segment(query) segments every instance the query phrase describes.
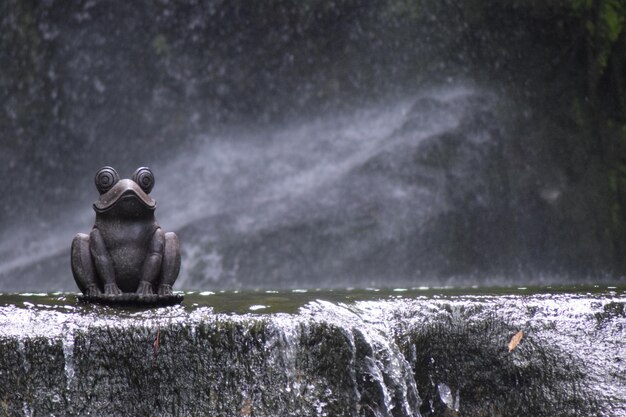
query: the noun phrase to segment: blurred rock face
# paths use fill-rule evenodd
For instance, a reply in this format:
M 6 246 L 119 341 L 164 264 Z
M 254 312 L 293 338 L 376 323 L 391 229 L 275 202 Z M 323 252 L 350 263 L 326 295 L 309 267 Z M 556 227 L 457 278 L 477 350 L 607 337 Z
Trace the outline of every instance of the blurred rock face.
M 181 234 L 184 264 L 179 285 L 186 288 L 237 287 L 356 286 L 431 283 L 470 284 L 526 282 L 565 282 L 604 275 L 614 280 L 623 265 L 615 211 L 604 164 L 591 157 L 572 116 L 549 100 L 570 89 L 574 75 L 548 82 L 549 57 L 560 41 L 538 42 L 548 24 L 528 33 L 527 25 L 542 23 L 529 14 L 493 10 L 497 26 L 475 27 L 481 19 L 444 2 L 389 1 L 367 6 L 357 1 L 300 1 L 250 5 L 246 2 L 135 2 L 119 5 L 97 0 L 69 5 L 51 1 L 33 4 L 12 0 L 3 3 L 0 24 L 0 92 L 5 99 L 0 107 L 0 186 L 5 196 L 0 200 L 0 262 L 1 290 L 73 289 L 66 260 L 72 235 L 88 226 L 93 193 L 92 178 L 97 166 L 114 165 L 129 175 L 136 166 L 154 166 L 162 225 Z M 539 109 L 528 103 L 545 103 Z

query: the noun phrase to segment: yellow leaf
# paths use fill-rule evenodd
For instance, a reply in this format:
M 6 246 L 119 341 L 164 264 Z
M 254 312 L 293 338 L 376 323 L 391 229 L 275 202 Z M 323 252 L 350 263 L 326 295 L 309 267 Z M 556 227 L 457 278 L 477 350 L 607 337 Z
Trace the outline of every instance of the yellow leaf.
M 246 399 L 240 411 L 240 415 L 243 417 L 246 417 L 251 415 L 253 410 L 252 406 L 252 402 L 250 399 Z
M 524 335 L 523 331 L 520 330 L 520 331 L 515 334 L 511 339 L 508 345 L 508 348 L 509 352 L 513 351 L 518 345 L 521 341 Z
M 157 328 L 156 338 L 155 336 L 153 355 L 155 358 L 157 357 L 160 343 L 160 327 Z

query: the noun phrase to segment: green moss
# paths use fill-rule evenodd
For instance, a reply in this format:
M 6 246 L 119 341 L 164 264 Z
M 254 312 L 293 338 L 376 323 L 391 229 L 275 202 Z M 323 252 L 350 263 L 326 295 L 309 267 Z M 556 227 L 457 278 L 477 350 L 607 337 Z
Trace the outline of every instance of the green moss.
M 170 47 L 166 37 L 164 34 L 157 34 L 152 41 L 152 47 L 155 53 L 160 56 L 165 57 L 170 56 Z

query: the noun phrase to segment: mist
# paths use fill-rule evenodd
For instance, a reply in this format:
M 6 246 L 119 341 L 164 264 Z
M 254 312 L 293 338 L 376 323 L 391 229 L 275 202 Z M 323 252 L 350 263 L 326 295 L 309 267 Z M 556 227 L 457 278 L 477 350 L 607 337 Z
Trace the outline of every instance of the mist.
M 0 20 L 0 129 L 0 291 L 72 291 L 75 287 L 69 267 L 69 246 L 74 234 L 91 229 L 94 216 L 91 206 L 97 196 L 92 177 L 101 166 L 112 165 L 127 179 L 138 166 L 150 166 L 155 174 L 156 215 L 164 230 L 177 232 L 181 238 L 183 263 L 177 289 L 514 285 L 622 282 L 625 275 L 622 190 L 616 171 L 625 150 L 617 146 L 623 113 L 610 96 L 589 101 L 584 56 L 575 46 L 568 54 L 558 54 L 575 22 L 556 29 L 550 19 L 577 19 L 557 8 L 539 11 L 524 3 L 524 7 L 485 6 L 480 18 L 452 2 L 273 2 L 251 5 L 244 2 L 142 1 L 125 4 L 94 0 L 74 3 L 4 1 Z

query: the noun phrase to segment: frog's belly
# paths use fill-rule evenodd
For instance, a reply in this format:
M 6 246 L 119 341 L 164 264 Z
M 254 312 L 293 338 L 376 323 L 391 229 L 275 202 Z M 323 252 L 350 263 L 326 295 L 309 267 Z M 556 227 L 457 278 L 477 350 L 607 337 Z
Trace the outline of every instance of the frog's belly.
M 146 255 L 146 250 L 143 248 L 137 248 L 136 245 L 129 245 L 125 247 L 123 246 L 110 250 L 110 254 L 114 264 L 117 286 L 124 292 L 136 292 L 141 278 L 142 268 Z

